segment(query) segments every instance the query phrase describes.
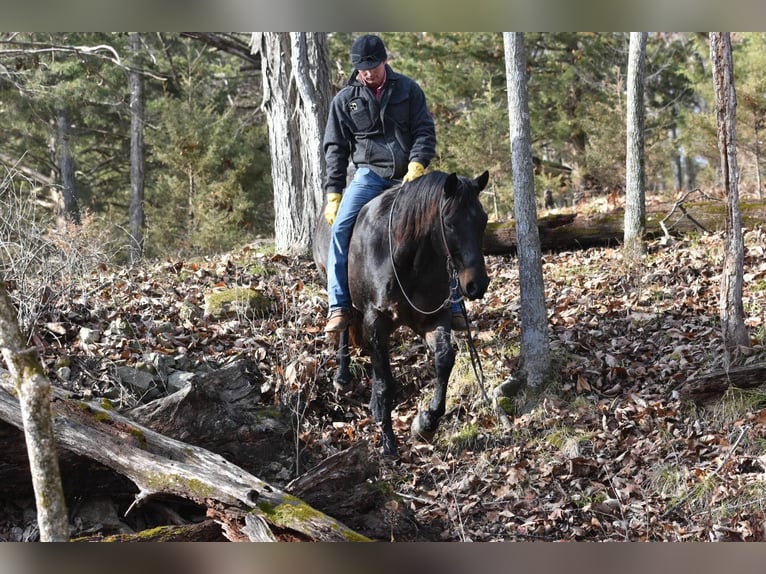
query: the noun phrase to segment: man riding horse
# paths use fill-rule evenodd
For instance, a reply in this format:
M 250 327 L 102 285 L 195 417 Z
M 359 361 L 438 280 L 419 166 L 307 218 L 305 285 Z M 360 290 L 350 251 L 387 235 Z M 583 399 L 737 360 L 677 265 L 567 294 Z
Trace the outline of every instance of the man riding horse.
M 348 284 L 348 250 L 352 231 L 360 209 L 384 190 L 402 182 L 408 182 L 420 177 L 435 155 L 436 140 L 434 122 L 428 108 L 424 93 L 416 81 L 392 70 L 388 63 L 388 55 L 383 41 L 376 35 L 363 35 L 354 41 L 351 50 L 351 60 L 354 70 L 348 82 L 333 99 L 326 127 L 323 145 L 325 154 L 327 175 L 325 185 L 327 200 L 324 216 L 328 224 L 332 226 L 330 246 L 327 256 L 327 283 L 329 316 L 325 332 L 345 331 L 351 318 L 351 301 Z M 465 330 L 467 326 L 459 307 L 453 308 L 452 330 Z M 349 157 L 356 168 L 352 181 L 346 186 Z

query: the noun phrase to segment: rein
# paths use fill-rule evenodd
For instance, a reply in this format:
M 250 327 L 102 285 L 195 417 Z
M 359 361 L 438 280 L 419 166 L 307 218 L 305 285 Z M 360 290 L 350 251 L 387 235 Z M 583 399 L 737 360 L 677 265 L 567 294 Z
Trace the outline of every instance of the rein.
M 452 290 L 450 285 L 448 295 L 445 301 L 438 307 L 430 311 L 423 310 L 416 306 L 407 294 L 402 284 L 398 274 L 394 260 L 392 225 L 394 208 L 402 187 L 400 186 L 396 193 L 392 202 L 389 214 L 388 229 L 390 259 L 395 278 L 398 286 L 408 304 L 416 311 L 425 315 L 431 315 L 440 311 L 453 303 L 459 302 L 463 302 L 463 296 L 455 300 L 452 299 Z M 439 216 L 442 239 L 446 254 L 447 264 L 447 268 L 450 278 L 456 281 L 457 277 L 457 273 L 447 241 L 443 215 L 443 202 L 440 200 L 439 209 Z

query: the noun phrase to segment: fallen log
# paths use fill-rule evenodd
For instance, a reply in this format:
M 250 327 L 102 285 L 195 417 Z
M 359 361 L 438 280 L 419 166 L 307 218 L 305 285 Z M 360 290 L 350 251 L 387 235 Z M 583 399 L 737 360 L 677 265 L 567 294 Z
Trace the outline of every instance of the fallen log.
M 369 540 L 337 520 L 313 508 L 302 500 L 283 491 L 249 473 L 220 456 L 205 449 L 164 436 L 92 401 L 84 401 L 55 386 L 51 405 L 56 442 L 59 447 L 89 458 L 130 479 L 139 490 L 133 505 L 139 505 L 157 495 L 171 495 L 187 499 L 218 513 L 217 520 L 223 524 L 226 536 L 231 540 L 254 540 L 354 541 Z M 23 425 L 18 401 L 14 396 L 14 385 L 8 373 L 0 373 L 0 419 L 20 429 Z
M 537 219 L 542 252 L 551 251 L 556 252 L 617 245 L 622 243 L 624 235 L 624 213 L 620 209 L 609 213 L 584 215 L 573 213 L 543 215 Z M 647 214 L 645 238 L 653 239 L 667 235 L 677 236 L 697 231 L 716 232 L 724 230 L 726 219 L 726 203 L 709 200 L 693 202 L 677 202 L 671 206 L 654 207 Z M 515 221 L 489 223 L 484 237 L 483 250 L 486 255 L 498 255 L 515 254 L 517 247 Z M 766 223 L 766 203 L 753 201 L 740 203 L 744 227 Z
M 399 497 L 392 491 L 390 485 L 375 480 L 379 470 L 378 455 L 367 441 L 358 441 L 348 448 L 326 459 L 287 485 L 286 490 L 302 499 L 315 508 L 327 511 L 331 509 L 334 516 L 350 527 L 375 539 L 410 540 L 415 538 L 437 540 L 439 533 L 432 531 L 431 525 L 419 525 L 408 505 L 400 503 Z
M 690 379 L 678 388 L 678 395 L 681 400 L 701 402 L 719 397 L 731 387 L 745 389 L 758 387 L 766 384 L 766 364 L 756 364 L 736 367 L 726 370 L 719 370 Z
M 127 534 L 116 534 L 107 536 L 99 535 L 73 538 L 72 542 L 221 542 L 226 541 L 220 524 L 211 518 L 202 522 L 186 525 L 175 525 L 158 527 L 150 530 Z

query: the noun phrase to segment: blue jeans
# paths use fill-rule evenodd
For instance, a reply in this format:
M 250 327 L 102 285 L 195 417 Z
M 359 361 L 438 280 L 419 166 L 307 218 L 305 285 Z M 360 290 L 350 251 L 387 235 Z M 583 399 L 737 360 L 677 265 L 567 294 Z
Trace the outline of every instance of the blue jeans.
M 342 308 L 350 309 L 351 305 L 348 283 L 347 261 L 350 239 L 357 216 L 363 206 L 383 191 L 399 182 L 381 177 L 366 167 L 359 167 L 355 173 L 351 182 L 345 190 L 333 225 L 327 265 L 327 287 L 329 308 L 330 312 Z

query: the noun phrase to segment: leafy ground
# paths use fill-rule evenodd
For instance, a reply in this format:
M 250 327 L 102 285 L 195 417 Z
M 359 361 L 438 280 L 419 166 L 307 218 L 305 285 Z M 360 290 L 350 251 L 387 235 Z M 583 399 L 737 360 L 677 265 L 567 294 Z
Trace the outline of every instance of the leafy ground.
M 465 334 L 454 337 L 460 353 L 451 381 L 447 415 L 433 444 L 411 443 L 407 434 L 418 404 L 430 399 L 431 364 L 422 344 L 407 332 L 400 332 L 393 343 L 394 371 L 401 383 L 400 402 L 394 414 L 401 458 L 382 462 L 379 479 L 387 481 L 417 522 L 441 533 L 437 538 L 450 541 L 535 540 L 763 540 L 766 536 L 766 394 L 761 390 L 732 390 L 705 405 L 681 402 L 676 389 L 691 377 L 724 367 L 718 316 L 718 287 L 723 239 L 716 234 L 650 244 L 644 262 L 627 266 L 619 249 L 605 248 L 545 255 L 543 260 L 556 378 L 531 409 L 516 409 L 511 430 L 504 428 L 484 402 L 470 363 Z M 129 271 L 102 267 L 83 282 L 73 297 L 40 319 L 38 344 L 54 381 L 62 356 L 67 356 L 73 376 L 66 385 L 98 396 L 111 386 L 109 364 L 134 364 L 149 352 L 186 354 L 192 361 L 217 365 L 242 354 L 257 361 L 275 395 L 293 402 L 304 468 L 362 439 L 377 440 L 366 405 L 369 398 L 367 357 L 356 355 L 352 364 L 361 381 L 354 391 L 338 397 L 332 389 L 333 343 L 322 332 L 326 310 L 324 289 L 310 261 L 278 256 L 255 244 L 221 258 L 167 261 Z M 519 291 L 516 261 L 511 257 L 488 257 L 492 283 L 485 299 L 467 305 L 488 391 L 513 376 L 519 355 Z M 765 361 L 766 266 L 764 232 L 758 229 L 746 233 L 745 309 L 753 344 L 738 357 L 747 364 Z M 203 305 L 204 295 L 219 286 L 255 286 L 273 301 L 273 311 L 264 318 L 218 321 L 190 320 L 183 309 Z M 79 340 L 80 327 L 105 329 L 121 319 L 132 334 L 85 345 Z

